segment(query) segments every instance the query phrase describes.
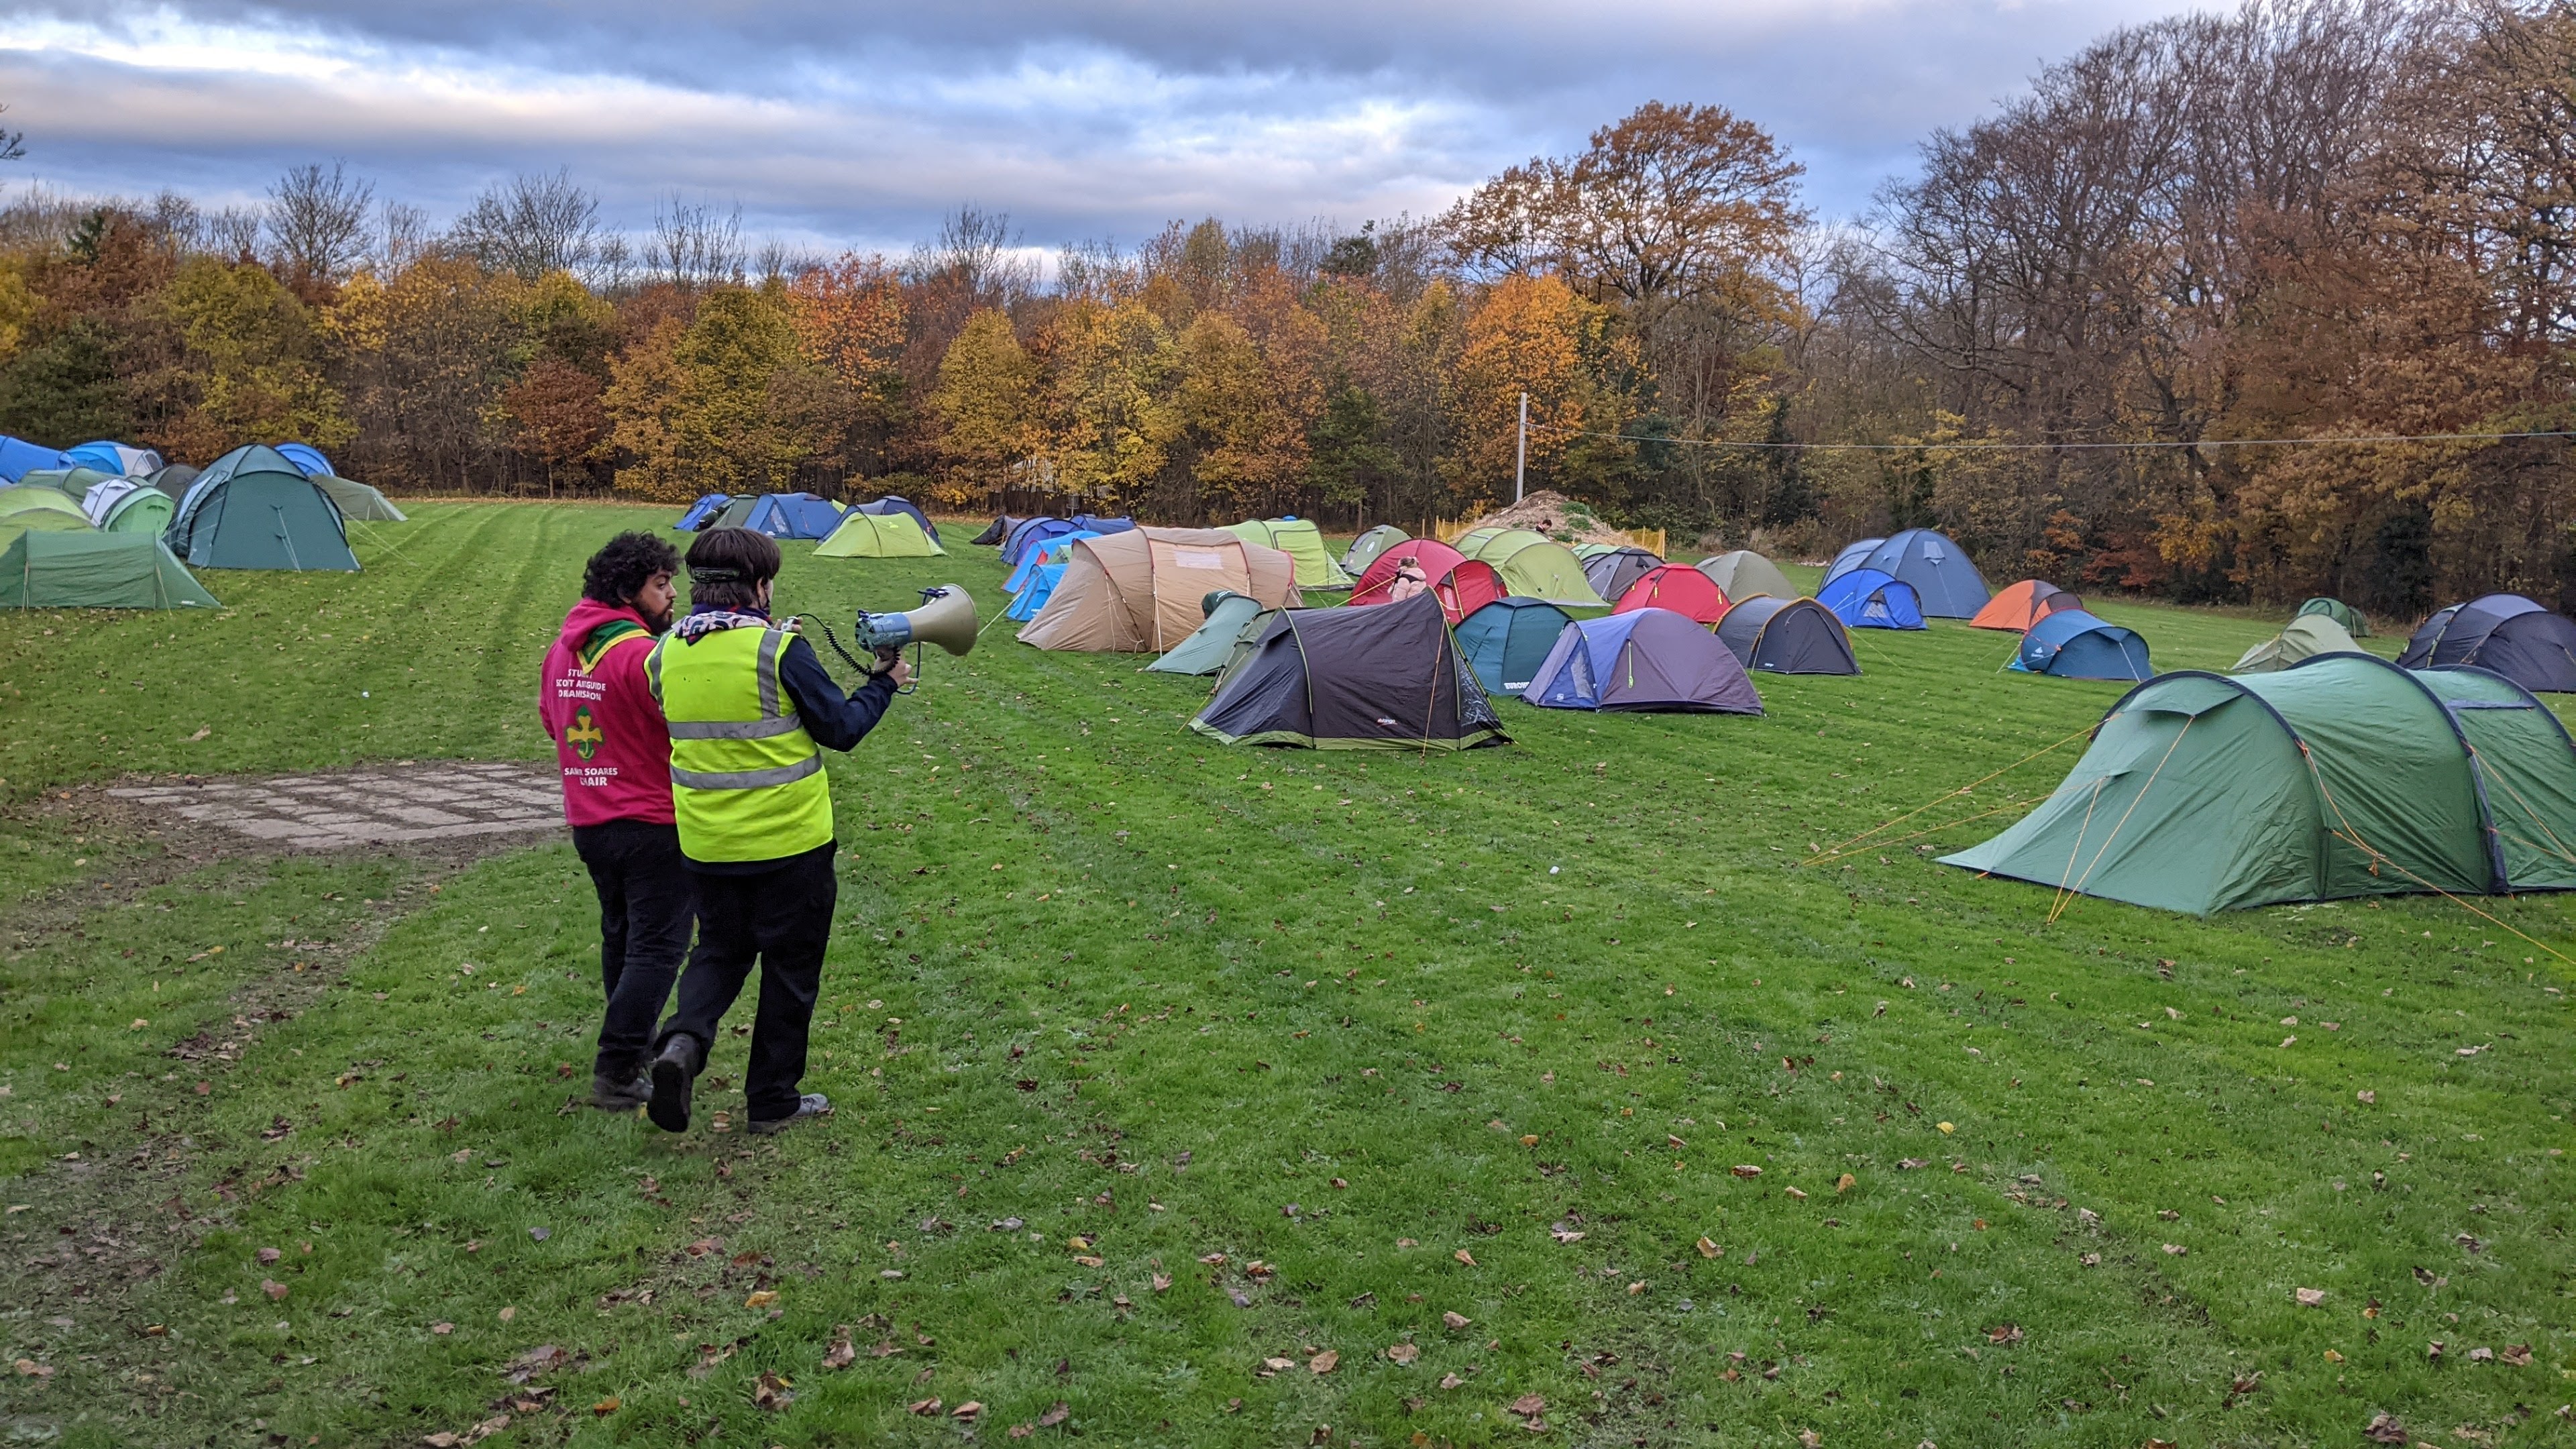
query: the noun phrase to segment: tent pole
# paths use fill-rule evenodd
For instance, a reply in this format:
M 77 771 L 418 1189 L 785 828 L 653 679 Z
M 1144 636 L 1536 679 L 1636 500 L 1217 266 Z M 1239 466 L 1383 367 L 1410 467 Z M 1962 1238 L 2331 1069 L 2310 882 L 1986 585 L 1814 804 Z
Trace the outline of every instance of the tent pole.
M 1528 394 L 1524 391 L 1519 394 L 1514 499 L 1516 505 L 1523 500 L 1525 475 L 1528 413 Z

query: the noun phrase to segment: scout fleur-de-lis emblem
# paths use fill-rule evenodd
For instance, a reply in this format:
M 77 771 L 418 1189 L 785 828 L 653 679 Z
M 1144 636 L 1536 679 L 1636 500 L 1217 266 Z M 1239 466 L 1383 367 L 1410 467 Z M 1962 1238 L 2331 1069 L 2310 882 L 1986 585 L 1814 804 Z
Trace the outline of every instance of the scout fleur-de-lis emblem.
M 565 738 L 582 761 L 587 762 L 591 760 L 604 740 L 604 734 L 588 706 L 581 706 L 576 709 L 571 725 L 566 731 Z

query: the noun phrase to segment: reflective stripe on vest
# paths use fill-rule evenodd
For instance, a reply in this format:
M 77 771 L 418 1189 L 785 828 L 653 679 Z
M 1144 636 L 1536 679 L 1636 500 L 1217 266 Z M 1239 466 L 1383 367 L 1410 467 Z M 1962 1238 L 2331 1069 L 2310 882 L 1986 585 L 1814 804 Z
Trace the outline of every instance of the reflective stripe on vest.
M 832 840 L 832 808 L 821 753 L 780 688 L 777 664 L 794 635 L 779 629 L 737 628 L 710 632 L 688 642 L 671 635 L 655 645 L 645 664 L 648 683 L 662 705 L 672 743 L 671 774 L 675 811 L 684 854 L 703 861 L 771 860 L 812 849 Z

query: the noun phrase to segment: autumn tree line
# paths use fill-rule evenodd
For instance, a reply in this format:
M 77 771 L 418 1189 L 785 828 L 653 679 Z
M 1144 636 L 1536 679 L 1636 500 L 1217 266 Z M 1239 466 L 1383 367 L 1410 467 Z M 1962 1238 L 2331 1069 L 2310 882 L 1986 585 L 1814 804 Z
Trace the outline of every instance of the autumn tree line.
M 1463 516 L 1510 496 L 1526 393 L 1529 480 L 1675 537 L 1809 555 L 1853 535 L 1934 524 L 1972 548 L 1990 573 L 2189 600 L 2282 600 L 2323 592 L 2399 615 L 2491 587 L 2576 603 L 2576 487 L 2565 437 L 2576 428 L 2568 365 L 2576 320 L 2576 11 L 2564 3 L 2276 0 L 2112 32 L 1973 125 L 1927 139 L 1918 170 L 1850 224 L 1821 225 L 1800 198 L 1801 166 L 1758 124 L 1714 105 L 1648 103 L 1577 150 L 1505 169 L 1438 214 L 1339 230 L 1177 222 L 1139 246 L 1072 245 L 1041 265 L 1001 216 L 962 208 L 908 255 L 809 256 L 744 240 L 736 216 L 672 199 L 638 235 L 602 228 L 595 198 L 564 173 L 500 181 L 442 229 L 335 165 L 294 168 L 253 208 L 23 196 L 0 212 L 0 430 L 54 442 L 133 438 L 198 463 L 245 439 L 307 439 L 366 481 L 407 493 L 608 493 L 673 502 L 711 491 L 901 492 L 950 511 L 1126 511 L 1175 524 L 1294 512 L 1349 526 Z

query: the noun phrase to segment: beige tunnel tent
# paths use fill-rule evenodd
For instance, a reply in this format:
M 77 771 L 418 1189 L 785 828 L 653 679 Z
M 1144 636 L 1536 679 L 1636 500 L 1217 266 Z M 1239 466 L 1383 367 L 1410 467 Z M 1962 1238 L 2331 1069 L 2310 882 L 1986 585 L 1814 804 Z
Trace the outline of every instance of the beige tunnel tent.
M 1204 624 L 1203 599 L 1224 588 L 1254 598 L 1266 609 L 1303 604 L 1295 579 L 1295 561 L 1283 551 L 1248 542 L 1228 530 L 1138 528 L 1127 532 L 1072 540 L 1062 576 L 1045 605 L 1017 637 L 1041 649 L 1117 652 L 1165 651 L 1187 639 Z

